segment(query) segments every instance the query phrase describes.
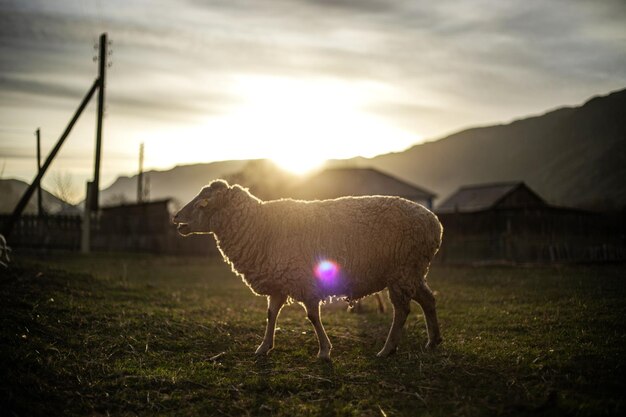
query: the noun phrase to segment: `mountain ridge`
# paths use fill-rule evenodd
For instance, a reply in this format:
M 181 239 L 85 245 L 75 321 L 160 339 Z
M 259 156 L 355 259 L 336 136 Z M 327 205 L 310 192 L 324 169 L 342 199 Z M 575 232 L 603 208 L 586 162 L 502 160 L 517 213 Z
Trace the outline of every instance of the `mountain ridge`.
M 623 207 L 626 203 L 626 191 L 619 179 L 626 177 L 626 90 L 618 90 L 604 96 L 594 96 L 578 107 L 562 107 L 534 116 L 517 119 L 506 124 L 468 128 L 437 140 L 416 145 L 400 153 L 389 153 L 368 159 L 366 163 L 379 169 L 389 171 L 404 179 L 437 191 L 440 197 L 445 197 L 462 185 L 470 183 L 523 180 L 553 204 L 591 208 L 602 205 L 606 208 Z M 453 167 L 448 169 L 438 167 L 431 161 L 441 161 Z M 592 189 L 595 184 L 602 184 L 596 191 Z M 481 154 L 483 147 L 490 151 Z
M 13 209 L 28 187 L 29 184 L 21 180 L 12 178 L 4 178 L 0 180 L 0 194 L 2 197 L 0 200 L 0 214 L 7 214 L 12 213 Z M 64 202 L 42 187 L 42 204 L 45 212 L 51 214 L 79 214 L 79 209 L 75 206 Z M 37 198 L 35 193 L 24 209 L 25 214 L 37 214 Z

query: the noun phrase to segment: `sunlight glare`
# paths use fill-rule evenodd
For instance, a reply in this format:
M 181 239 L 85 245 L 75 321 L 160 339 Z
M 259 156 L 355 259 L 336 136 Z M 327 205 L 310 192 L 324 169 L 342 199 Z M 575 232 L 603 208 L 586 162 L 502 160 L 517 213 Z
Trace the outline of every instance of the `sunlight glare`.
M 372 82 L 356 81 L 352 83 L 327 78 L 303 79 L 280 77 L 244 75 L 233 78 L 231 92 L 241 100 L 229 113 L 208 117 L 200 124 L 183 132 L 179 130 L 174 135 L 183 139 L 186 146 L 173 148 L 170 141 L 175 132 L 160 132 L 154 140 L 160 137 L 169 144 L 166 155 L 172 158 L 186 159 L 202 157 L 212 160 L 268 158 L 272 160 L 282 168 L 296 174 L 302 174 L 321 166 L 327 159 L 343 159 L 357 156 L 370 157 L 383 153 L 403 150 L 422 140 L 419 136 L 400 129 L 368 111 L 379 99 L 392 99 L 394 92 L 385 84 Z
M 320 166 L 329 158 L 348 158 L 356 155 L 371 156 L 385 151 L 384 147 L 396 140 L 402 143 L 402 147 L 409 146 L 416 138 L 383 123 L 362 109 L 367 105 L 372 86 L 359 88 L 345 83 L 331 80 L 301 80 L 273 77 L 248 77 L 238 80 L 241 93 L 245 98 L 246 102 L 239 115 L 247 121 L 248 126 L 256 126 L 255 133 L 264 132 L 266 139 L 270 144 L 267 150 L 268 157 L 283 168 L 297 174 L 302 174 Z

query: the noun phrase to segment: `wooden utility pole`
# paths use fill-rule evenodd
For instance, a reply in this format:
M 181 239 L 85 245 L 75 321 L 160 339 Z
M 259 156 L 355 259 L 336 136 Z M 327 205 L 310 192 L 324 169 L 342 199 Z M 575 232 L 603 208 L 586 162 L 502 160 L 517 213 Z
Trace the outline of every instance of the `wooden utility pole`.
M 37 144 L 37 173 L 39 174 L 41 170 L 41 155 L 40 132 L 40 128 L 37 128 L 36 132 Z M 38 217 L 42 217 L 43 213 L 42 190 L 40 181 L 37 186 L 38 202 Z
M 93 181 L 87 183 L 82 229 L 81 244 L 81 252 L 85 254 L 90 253 L 91 241 L 91 230 L 92 214 L 98 212 L 99 208 L 99 187 L 103 121 L 104 111 L 105 83 L 106 78 L 107 58 L 107 50 L 108 42 L 106 33 L 101 33 L 99 40 L 99 63 L 98 77 L 96 81 L 98 85 L 96 139 L 94 169 Z
M 107 33 L 100 34 L 99 43 L 99 73 L 97 81 L 98 85 L 97 121 L 96 132 L 96 142 L 95 157 L 94 176 L 92 193 L 90 201 L 91 205 L 90 209 L 93 211 L 97 211 L 99 206 L 99 190 L 100 168 L 102 136 L 105 88 L 105 81 L 107 62 Z
M 139 168 L 137 188 L 137 203 L 142 203 L 144 196 L 144 187 L 143 172 L 144 150 L 144 144 L 141 142 L 139 152 Z

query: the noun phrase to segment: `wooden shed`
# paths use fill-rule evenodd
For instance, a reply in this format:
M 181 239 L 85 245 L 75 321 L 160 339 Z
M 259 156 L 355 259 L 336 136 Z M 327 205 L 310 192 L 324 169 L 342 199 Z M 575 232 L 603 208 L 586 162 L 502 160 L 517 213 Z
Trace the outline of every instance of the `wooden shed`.
M 435 211 L 438 213 L 455 213 L 474 212 L 494 209 L 535 208 L 547 207 L 547 203 L 535 192 L 524 183 L 525 182 L 512 182 L 474 185 L 463 186 L 439 205 Z

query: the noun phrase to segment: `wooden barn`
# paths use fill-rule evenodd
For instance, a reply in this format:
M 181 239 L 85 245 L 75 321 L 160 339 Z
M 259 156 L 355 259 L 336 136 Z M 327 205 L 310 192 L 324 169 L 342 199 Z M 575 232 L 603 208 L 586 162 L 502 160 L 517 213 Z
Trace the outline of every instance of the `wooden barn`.
M 500 209 L 540 208 L 547 207 L 547 203 L 535 192 L 531 189 L 523 182 L 508 182 L 504 183 L 484 184 L 463 186 L 439 205 L 435 211 L 438 213 L 455 213 L 474 212 L 486 210 Z
M 626 247 L 622 238 L 624 227 L 623 217 L 602 215 L 585 211 L 549 205 L 535 192 L 522 182 L 464 186 L 440 204 L 435 211 L 444 227 L 444 238 L 436 261 L 449 264 L 478 263 L 552 263 L 557 262 L 616 261 L 626 258 Z
M 299 183 L 287 193 L 289 197 L 298 199 L 311 200 L 331 199 L 346 196 L 381 195 L 398 196 L 421 204 L 432 209 L 432 203 L 436 195 L 422 188 L 389 175 L 373 168 L 333 168 L 324 170 L 306 179 Z

